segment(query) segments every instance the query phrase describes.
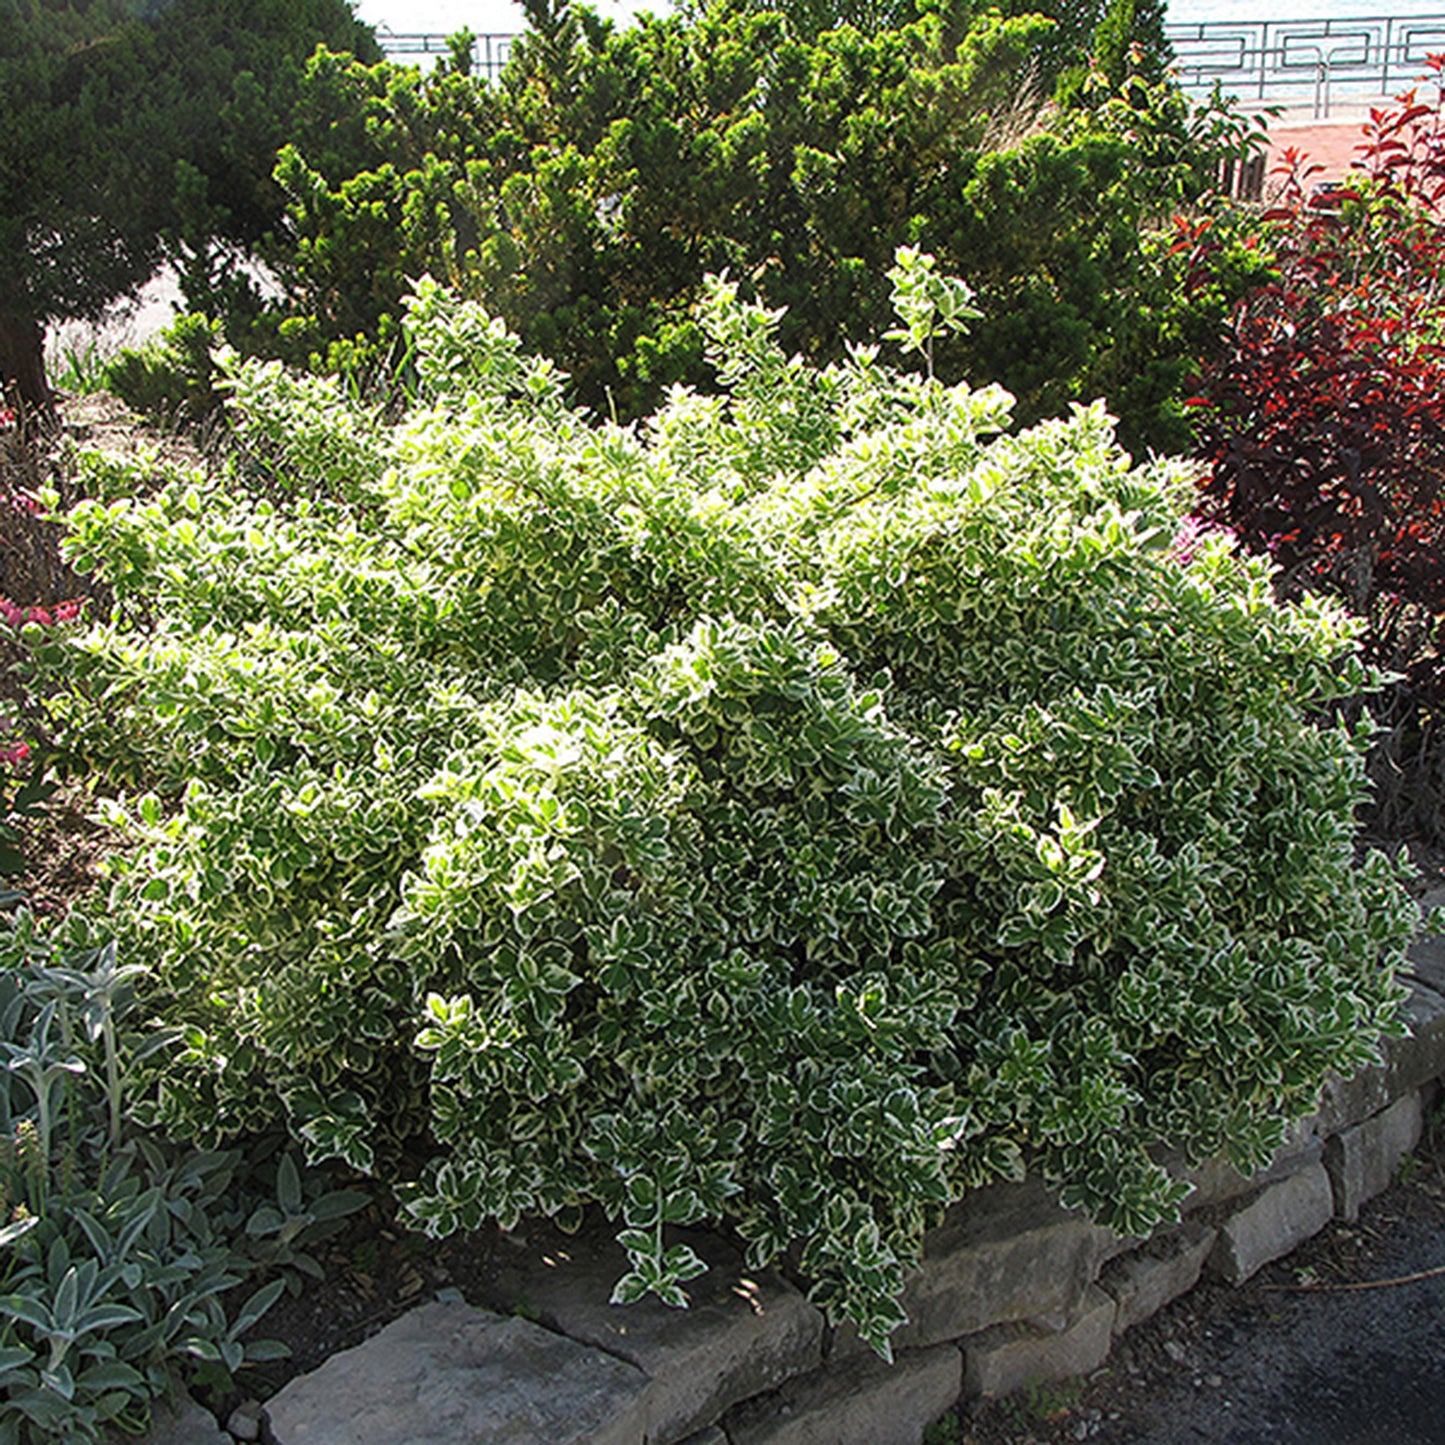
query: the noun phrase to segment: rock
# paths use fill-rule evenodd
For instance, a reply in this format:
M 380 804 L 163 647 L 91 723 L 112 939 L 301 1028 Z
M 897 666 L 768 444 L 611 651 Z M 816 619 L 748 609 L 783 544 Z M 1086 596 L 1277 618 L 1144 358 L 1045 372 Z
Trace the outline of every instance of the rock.
M 949 1212 L 942 1225 L 927 1236 L 921 1268 L 910 1276 L 902 1301 L 910 1320 L 892 1335 L 894 1348 L 918 1348 L 977 1333 L 997 1323 L 1041 1317 L 1054 1312 L 1072 1318 L 1079 1309 L 1104 1257 L 1115 1247 L 1117 1236 L 1079 1214 L 1066 1212 L 1038 1180 L 1021 1184 L 995 1185 L 975 1192 Z M 829 1355 L 840 1356 L 863 1348 L 850 1328 L 839 1329 Z
M 409 1312 L 363 1344 L 334 1356 L 318 1369 L 289 1383 L 266 1406 L 275 1445 L 499 1445 L 506 1441 L 521 1445 L 634 1445 L 647 1438 L 646 1376 L 632 1365 L 523 1321 L 457 1303 L 428 1303 Z
M 500 1266 L 496 1300 L 575 1340 L 630 1362 L 651 1378 L 647 1393 L 648 1424 L 652 1440 L 676 1440 L 715 1421 L 732 1405 L 818 1367 L 822 1357 L 823 1318 L 798 1290 L 771 1273 L 746 1271 L 741 1254 L 726 1240 L 701 1230 L 679 1232 L 709 1265 L 708 1273 L 688 1283 L 689 1309 L 677 1310 L 650 1299 L 623 1308 L 608 1303 L 613 1286 L 627 1268 L 626 1256 L 609 1231 L 571 1237 L 539 1232 L 542 1244 L 515 1253 Z
M 261 1418 L 262 1408 L 259 1402 L 250 1399 L 234 1409 L 227 1420 L 226 1429 L 233 1439 L 243 1442 L 250 1442 L 259 1440 L 261 1436 Z
M 956 1346 L 944 1345 L 900 1354 L 891 1366 L 875 1357 L 856 1356 L 795 1379 L 771 1395 L 739 1405 L 723 1422 L 730 1445 L 867 1445 L 919 1445 L 927 1426 L 950 1410 L 959 1398 L 962 1361 Z
M 1428 915 L 1435 910 L 1445 906 L 1445 886 L 1437 885 L 1426 890 L 1418 900 L 1418 904 L 1423 920 L 1428 920 Z M 1416 943 L 1424 943 L 1428 941 L 1426 935 L 1421 935 L 1417 938 Z M 1445 954 L 1436 954 L 1437 958 L 1445 959 Z M 1410 952 L 1414 953 L 1413 945 Z
M 711 1426 L 690 1436 L 681 1445 L 729 1445 L 729 1441 L 721 1429 L 715 1426 Z
M 1320 1134 L 1327 1137 L 1360 1122 L 1385 1108 L 1389 1103 L 1386 1068 L 1369 1066 L 1347 1079 L 1332 1075 L 1325 1083 L 1315 1121 Z
M 1324 1161 L 1334 1192 L 1335 1214 L 1351 1222 L 1358 1217 L 1360 1206 L 1388 1186 L 1402 1159 L 1418 1145 L 1424 1124 L 1420 1094 L 1413 1091 L 1370 1119 L 1331 1138 L 1326 1145 Z
M 1349 1079 L 1331 1078 L 1325 1085 L 1315 1126 L 1320 1134 L 1335 1134 L 1382 1111 L 1390 1104 L 1445 1074 L 1445 975 L 1445 938 L 1417 940 L 1411 949 L 1411 969 L 1419 970 L 1402 1013 L 1409 1031 L 1408 1037 L 1381 1040 L 1384 1064 L 1359 1071 Z M 1418 980 L 1426 974 L 1431 978 L 1428 987 Z
M 1321 1230 L 1333 1215 L 1334 1203 L 1329 1178 L 1322 1164 L 1315 1163 L 1288 1179 L 1266 1187 L 1252 1202 L 1233 1215 L 1222 1227 L 1206 1266 L 1212 1274 L 1235 1285 L 1251 1277 L 1260 1267 L 1283 1254 Z
M 214 1415 L 199 1405 L 182 1390 L 173 1405 L 158 1403 L 155 1408 L 150 1431 L 138 1441 L 135 1445 L 232 1445 L 231 1437 L 221 1430 Z
M 1287 1178 L 1321 1159 L 1324 1143 L 1317 1135 L 1314 1118 L 1292 1121 L 1284 1141 L 1267 1166 L 1252 1176 L 1244 1176 L 1221 1154 L 1196 1167 L 1188 1167 L 1179 1158 L 1168 1161 L 1172 1175 L 1190 1182 L 1194 1189 L 1182 1207 L 1187 1214 L 1235 1200 L 1264 1186 Z
M 1388 1038 L 1383 1041 L 1387 1089 L 1391 1101 L 1445 1074 L 1445 938 L 1418 940 L 1411 950 L 1412 966 L 1418 970 L 1423 967 L 1416 958 L 1416 950 L 1429 946 L 1432 960 L 1428 976 L 1431 981 L 1429 987 L 1414 986 L 1403 1010 L 1409 1033 L 1405 1038 Z
M 1111 1346 L 1117 1307 L 1114 1299 L 1099 1287 L 1090 1287 L 1079 1311 L 1062 1330 L 1050 1331 L 1033 1324 L 1000 1325 L 961 1342 L 964 1355 L 964 1390 L 967 1395 L 1004 1396 L 1031 1385 L 1044 1384 L 1091 1372 L 1106 1360 Z
M 1217 1237 L 1217 1230 L 1190 1222 L 1179 1229 L 1155 1237 L 1137 1251 L 1108 1263 L 1098 1283 L 1118 1304 L 1113 1329 L 1117 1335 L 1148 1318 L 1195 1285 Z

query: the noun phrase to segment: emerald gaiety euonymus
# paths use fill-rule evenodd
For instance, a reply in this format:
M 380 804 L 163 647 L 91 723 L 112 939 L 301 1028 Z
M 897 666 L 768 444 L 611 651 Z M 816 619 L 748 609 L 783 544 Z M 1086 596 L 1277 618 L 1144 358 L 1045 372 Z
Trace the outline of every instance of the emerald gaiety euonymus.
M 417 392 L 394 421 L 329 382 L 254 363 L 229 366 L 246 463 L 128 498 L 120 475 L 71 516 L 71 554 L 115 589 L 115 617 L 45 642 L 65 739 L 132 792 L 121 813 L 140 846 L 119 860 L 115 894 L 125 957 L 146 961 L 152 1007 L 186 1029 L 184 1052 L 158 1075 L 152 1112 L 172 1128 L 209 1139 L 284 1119 L 315 1157 L 338 1156 L 397 1185 L 415 1222 L 434 1232 L 603 1207 L 631 1256 L 616 1297 L 674 1301 L 700 1266 L 673 1227 L 723 1218 L 762 1266 L 792 1248 L 819 1301 L 886 1352 L 905 1270 L 940 1210 L 979 1183 L 1036 1169 L 1095 1218 L 1134 1234 L 1172 1216 L 1182 1191 L 1154 1161 L 1163 1145 L 1258 1163 L 1331 1071 L 1366 1063 L 1395 1010 L 1392 974 L 1412 913 L 1385 861 L 1351 863 L 1362 738 L 1319 722 L 1323 703 L 1364 686 L 1346 625 L 1323 603 L 1276 606 L 1266 569 L 1209 535 L 1175 546 L 1190 487 L 1170 464 L 1137 467 L 1118 449 L 1102 404 L 1009 437 L 1009 396 L 894 369 L 871 347 L 821 371 L 777 349 L 776 316 L 713 279 L 700 310 L 723 390 L 677 393 L 639 425 L 604 425 L 568 406 L 562 377 L 492 320 L 423 280 L 409 305 Z M 932 334 L 968 320 L 968 297 L 907 251 L 894 274 L 902 339 L 926 359 Z

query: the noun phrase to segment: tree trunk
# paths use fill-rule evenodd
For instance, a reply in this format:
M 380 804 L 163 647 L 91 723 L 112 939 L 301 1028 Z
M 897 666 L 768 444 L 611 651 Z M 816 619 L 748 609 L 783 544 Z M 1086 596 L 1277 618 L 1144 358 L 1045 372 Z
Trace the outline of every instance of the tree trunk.
M 33 316 L 0 311 L 0 394 L 6 405 L 15 406 L 22 414 L 38 420 L 48 420 L 53 416 L 54 398 L 45 373 L 43 331 Z

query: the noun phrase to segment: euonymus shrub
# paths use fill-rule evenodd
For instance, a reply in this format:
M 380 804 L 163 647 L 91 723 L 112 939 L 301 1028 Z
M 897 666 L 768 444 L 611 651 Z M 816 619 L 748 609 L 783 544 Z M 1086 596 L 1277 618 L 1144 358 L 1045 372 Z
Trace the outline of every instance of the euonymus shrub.
M 395 424 L 323 381 L 256 364 L 232 368 L 246 467 L 75 510 L 70 552 L 115 589 L 114 619 L 42 648 L 71 744 L 131 791 L 118 807 L 137 845 L 117 861 L 115 904 L 127 954 L 150 963 L 154 1007 L 187 1041 L 156 1079 L 153 1117 L 196 1138 L 232 1137 L 283 1118 L 316 1157 L 337 1156 L 396 1185 L 416 1222 L 433 1233 L 603 1207 L 631 1258 L 614 1297 L 684 1302 L 683 1284 L 703 1268 L 673 1227 L 726 1219 L 762 1266 L 789 1249 L 819 1302 L 885 1352 L 906 1267 L 943 1206 L 985 1182 L 1035 1169 L 1098 1220 L 1133 1234 L 1172 1216 L 1185 1190 L 1155 1162 L 1164 1147 L 1258 1164 L 1332 1071 L 1367 1063 L 1397 1003 L 1391 975 L 1412 915 L 1385 862 L 1351 865 L 1362 739 L 1317 722 L 1324 704 L 1365 684 L 1344 624 L 1319 601 L 1276 606 L 1265 567 L 1208 538 L 1178 543 L 1189 487 L 1170 465 L 1133 466 L 1100 405 L 1008 438 L 1009 396 L 890 370 L 872 348 L 820 371 L 776 348 L 775 315 L 711 281 L 702 315 L 725 395 L 678 392 L 642 425 L 602 426 L 569 407 L 554 368 L 523 356 L 503 327 L 424 282 L 409 305 L 418 399 Z M 966 313 L 966 293 L 904 253 L 894 291 L 913 299 L 899 334 L 917 344 Z

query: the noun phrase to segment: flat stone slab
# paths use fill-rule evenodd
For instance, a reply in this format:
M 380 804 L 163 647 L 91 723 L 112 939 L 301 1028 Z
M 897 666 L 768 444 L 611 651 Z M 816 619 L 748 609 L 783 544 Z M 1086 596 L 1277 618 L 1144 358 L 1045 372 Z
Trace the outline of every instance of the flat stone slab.
M 702 1230 L 678 1232 L 709 1265 L 708 1272 L 685 1285 L 690 1307 L 679 1311 L 650 1298 L 625 1307 L 609 1304 L 612 1287 L 628 1267 L 625 1254 L 610 1233 L 597 1230 L 571 1237 L 539 1229 L 536 1242 L 500 1261 L 492 1305 L 525 1315 L 570 1338 L 632 1363 L 650 1378 L 646 1399 L 651 1440 L 678 1440 L 718 1419 L 731 1405 L 816 1369 L 822 1360 L 823 1317 L 797 1289 L 770 1273 L 748 1271 L 738 1250 L 725 1239 Z
M 1407 950 L 1404 972 L 1406 977 L 1419 983 L 1437 995 L 1445 995 L 1445 935 L 1422 935 L 1413 940 Z
M 1004 1396 L 1033 1385 L 1050 1383 L 1091 1372 L 1106 1360 L 1113 1340 L 1117 1303 L 1102 1289 L 1092 1286 L 1087 1292 L 1080 1311 L 1059 1330 L 1051 1330 L 1028 1324 L 1001 1325 L 962 1342 L 964 1357 L 964 1391 L 971 1396 Z
M 1154 1237 L 1137 1251 L 1108 1263 L 1100 1279 L 1100 1285 L 1118 1304 L 1113 1328 L 1116 1336 L 1153 1315 L 1194 1286 L 1216 1241 L 1218 1231 L 1191 1221 L 1179 1229 Z
M 1329 1178 L 1323 1165 L 1315 1163 L 1288 1179 L 1267 1187 L 1257 1198 L 1224 1222 L 1206 1267 L 1230 1285 L 1244 1282 L 1266 1263 L 1285 1254 L 1324 1228 L 1334 1214 L 1334 1200 Z
M 519 1319 L 502 1317 L 466 1304 L 437 1302 L 416 1308 L 361 1345 L 335 1355 L 315 1371 L 289 1382 L 265 1408 L 275 1445 L 529 1445 L 632 1445 L 647 1438 L 646 1401 L 647 1377 L 634 1366 Z
M 1243 1175 L 1222 1154 L 1191 1168 L 1178 1159 L 1168 1160 L 1171 1174 L 1189 1183 L 1193 1190 L 1182 1206 L 1186 1214 L 1235 1200 L 1264 1186 L 1287 1178 L 1322 1158 L 1323 1142 L 1316 1134 L 1316 1120 L 1312 1117 L 1293 1121 L 1290 1125 L 1285 1139 L 1268 1164 L 1252 1176 Z
M 977 1333 L 999 1323 L 1056 1314 L 1073 1317 L 1079 1309 L 1102 1261 L 1117 1247 L 1118 1237 L 1080 1214 L 1064 1211 L 1041 1181 L 1030 1180 L 1020 1184 L 993 1185 L 977 1191 L 951 1210 L 941 1225 L 927 1235 L 921 1267 L 910 1276 L 901 1300 L 910 1320 L 891 1337 L 895 1348 L 919 1348 Z M 850 1330 L 839 1329 L 832 1353 L 838 1356 L 862 1348 Z
M 1357 1220 L 1361 1205 L 1384 1190 L 1390 1183 L 1402 1159 L 1414 1149 L 1420 1140 L 1424 1120 L 1419 1092 L 1412 1092 L 1371 1118 L 1329 1139 L 1323 1160 L 1334 1191 L 1336 1215 L 1348 1221 Z
M 723 1422 L 729 1445 L 919 1445 L 928 1426 L 955 1406 L 961 1389 L 962 1361 L 958 1348 L 950 1344 L 899 1355 L 891 1366 L 875 1356 L 855 1356 L 789 1382 L 774 1394 L 739 1405 Z

